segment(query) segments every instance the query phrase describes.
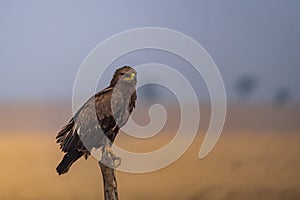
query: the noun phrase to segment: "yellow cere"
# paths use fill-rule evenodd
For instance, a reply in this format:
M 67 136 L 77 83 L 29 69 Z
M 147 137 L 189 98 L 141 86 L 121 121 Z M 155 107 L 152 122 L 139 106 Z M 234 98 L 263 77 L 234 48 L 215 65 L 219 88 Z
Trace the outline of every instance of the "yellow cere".
M 135 73 L 131 73 L 130 76 L 131 77 L 125 78 L 123 79 L 129 81 L 130 81 L 134 79 L 136 75 Z

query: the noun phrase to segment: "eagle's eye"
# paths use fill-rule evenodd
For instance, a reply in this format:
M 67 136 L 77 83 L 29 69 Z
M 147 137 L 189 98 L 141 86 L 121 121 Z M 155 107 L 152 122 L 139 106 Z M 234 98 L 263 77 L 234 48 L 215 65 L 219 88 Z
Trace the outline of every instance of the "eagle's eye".
M 129 73 L 131 74 L 126 73 L 125 75 L 124 73 L 124 80 L 131 81 L 135 79 L 136 75 L 135 73 Z

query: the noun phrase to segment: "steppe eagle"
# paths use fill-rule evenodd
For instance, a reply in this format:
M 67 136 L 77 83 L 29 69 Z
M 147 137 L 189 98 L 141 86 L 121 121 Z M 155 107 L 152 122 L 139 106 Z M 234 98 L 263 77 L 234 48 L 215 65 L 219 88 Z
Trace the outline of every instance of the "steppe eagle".
M 56 169 L 59 175 L 67 173 L 73 163 L 78 159 L 83 156 L 87 159 L 90 153 L 93 148 L 110 148 L 106 141 L 106 136 L 112 144 L 114 141 L 119 130 L 127 121 L 134 108 L 137 97 L 136 92 L 137 73 L 131 66 L 125 66 L 116 70 L 111 81 L 109 86 L 96 94 L 88 100 L 83 105 L 72 118 L 66 126 L 60 131 L 56 137 L 57 141 L 60 145 L 61 150 L 66 153 Z

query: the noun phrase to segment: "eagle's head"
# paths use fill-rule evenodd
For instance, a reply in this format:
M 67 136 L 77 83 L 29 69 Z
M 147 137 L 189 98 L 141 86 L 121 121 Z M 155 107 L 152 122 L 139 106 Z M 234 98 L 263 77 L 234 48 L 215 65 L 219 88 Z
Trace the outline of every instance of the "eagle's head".
M 124 66 L 116 70 L 111 81 L 110 86 L 111 86 L 115 87 L 118 82 L 122 84 L 128 84 L 132 86 L 135 86 L 136 84 L 137 78 L 136 80 L 137 74 L 137 73 L 132 67 L 128 66 Z

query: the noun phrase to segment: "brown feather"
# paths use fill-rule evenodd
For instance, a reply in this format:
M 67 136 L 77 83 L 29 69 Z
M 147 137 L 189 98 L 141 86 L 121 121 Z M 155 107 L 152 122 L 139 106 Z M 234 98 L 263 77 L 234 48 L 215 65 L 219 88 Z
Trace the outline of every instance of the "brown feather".
M 130 82 L 124 80 L 124 74 L 136 73 L 131 67 L 126 66 L 119 69 L 115 72 L 110 84 L 110 86 L 97 93 L 92 97 L 80 108 L 67 125 L 63 127 L 56 137 L 62 151 L 70 154 L 63 160 L 65 163 L 60 163 L 58 169 L 60 174 L 67 172 L 72 163 L 76 161 L 82 155 L 87 159 L 92 148 L 100 148 L 103 144 L 104 134 L 108 137 L 111 142 L 114 142 L 120 127 L 126 123 L 131 113 L 135 107 L 135 103 L 137 98 L 135 87 L 136 83 L 136 79 Z M 114 114 L 112 110 L 112 105 L 117 107 Z M 63 166 L 68 167 L 66 170 Z

